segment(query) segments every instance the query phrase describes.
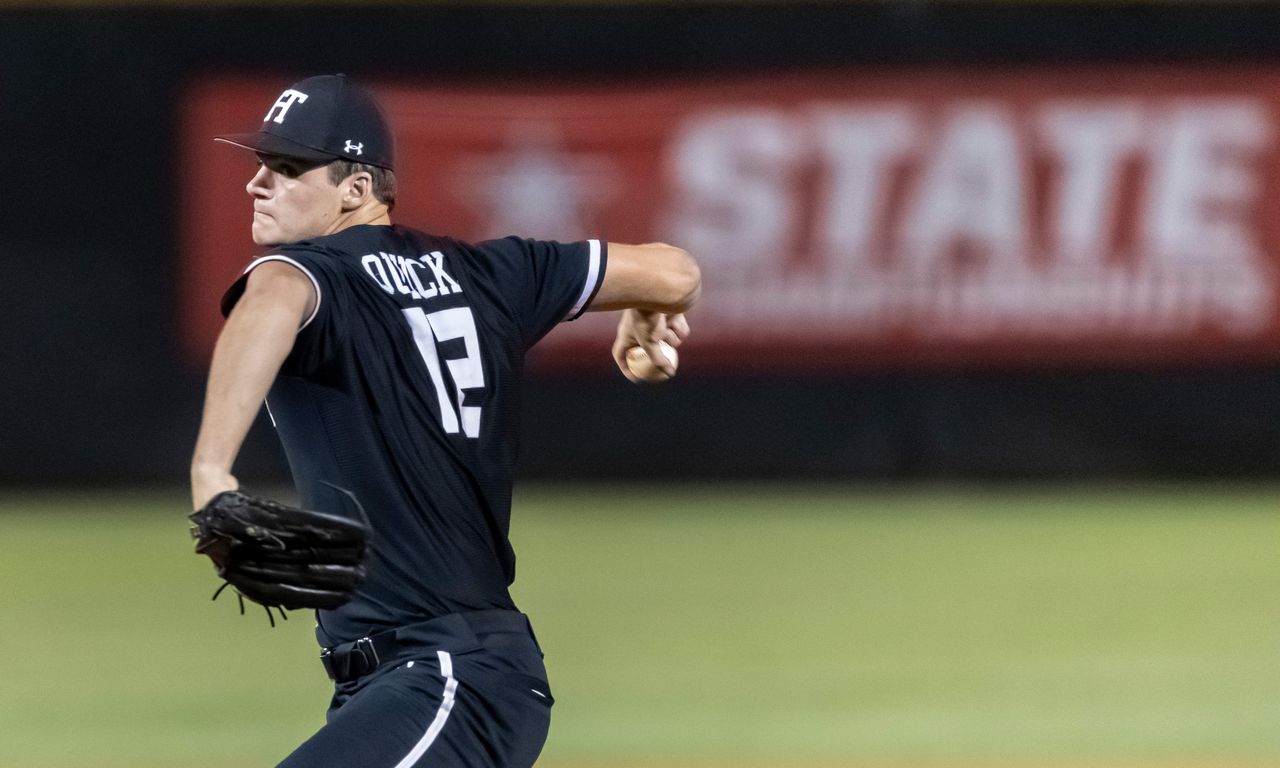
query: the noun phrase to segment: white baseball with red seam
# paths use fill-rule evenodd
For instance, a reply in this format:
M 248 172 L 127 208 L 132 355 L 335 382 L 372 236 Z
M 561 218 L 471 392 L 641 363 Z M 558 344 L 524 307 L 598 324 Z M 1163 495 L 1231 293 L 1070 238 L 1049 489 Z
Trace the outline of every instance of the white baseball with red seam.
M 651 382 L 663 381 L 671 377 L 665 371 L 655 365 L 643 347 L 635 346 L 626 351 L 626 360 L 628 367 L 632 374 L 642 381 Z M 678 356 L 675 348 L 665 341 L 658 341 L 658 347 L 674 369 L 678 366 Z

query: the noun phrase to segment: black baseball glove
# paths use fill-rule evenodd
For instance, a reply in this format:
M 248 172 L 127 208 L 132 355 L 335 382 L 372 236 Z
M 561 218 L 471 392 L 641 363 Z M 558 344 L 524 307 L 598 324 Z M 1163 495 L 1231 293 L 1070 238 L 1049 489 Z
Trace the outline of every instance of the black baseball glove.
M 246 598 L 264 606 L 271 619 L 271 608 L 282 609 L 320 608 L 331 609 L 346 603 L 365 576 L 363 565 L 369 538 L 368 523 L 332 514 L 293 507 L 237 491 L 220 492 L 201 509 L 189 515 L 196 553 L 210 556 L 220 577 L 226 581 L 214 595 L 214 599 L 230 584 L 241 598 Z

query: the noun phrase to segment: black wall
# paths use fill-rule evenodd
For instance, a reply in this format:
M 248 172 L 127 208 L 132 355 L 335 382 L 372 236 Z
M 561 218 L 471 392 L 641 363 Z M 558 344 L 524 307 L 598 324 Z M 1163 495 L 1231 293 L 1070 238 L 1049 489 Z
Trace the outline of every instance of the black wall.
M 198 421 L 203 376 L 179 360 L 174 328 L 179 166 L 174 161 L 177 95 L 194 74 L 244 70 L 278 74 L 284 82 L 317 72 L 344 71 L 360 77 L 437 76 L 454 80 L 589 78 L 605 80 L 704 72 L 759 73 L 834 66 L 888 69 L 921 64 L 1059 66 L 1164 62 L 1280 63 L 1280 8 L 1269 5 L 1198 6 L 892 3 L 888 4 L 594 8 L 350 8 L 174 11 L 20 11 L 0 13 L 0 132 L 7 173 L 0 226 L 0 484 L 182 481 Z M 681 378 L 665 387 L 640 389 L 608 376 L 589 381 L 549 378 L 531 382 L 526 398 L 525 475 L 551 477 L 860 477 L 1266 475 L 1280 474 L 1280 376 L 1267 367 L 1116 368 L 882 370 L 822 378 Z M 283 477 L 283 463 L 268 431 L 258 428 L 247 445 L 241 472 L 249 479 Z

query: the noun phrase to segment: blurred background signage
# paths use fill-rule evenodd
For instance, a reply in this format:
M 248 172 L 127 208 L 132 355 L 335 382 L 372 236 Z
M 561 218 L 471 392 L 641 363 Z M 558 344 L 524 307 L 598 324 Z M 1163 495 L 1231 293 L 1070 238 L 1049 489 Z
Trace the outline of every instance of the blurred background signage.
M 695 325 L 699 353 L 687 363 L 727 370 L 978 361 L 1024 362 L 1274 358 L 1280 335 L 1275 272 L 1280 253 L 1280 230 L 1269 204 L 1277 194 L 1277 113 L 1280 71 L 1152 70 L 1125 71 L 820 72 L 785 78 L 713 79 L 571 87 L 426 86 L 406 81 L 376 82 L 399 134 L 401 192 L 396 220 L 468 240 L 518 234 L 566 241 L 599 236 L 622 242 L 667 241 L 692 250 L 704 264 L 706 296 Z M 214 77 L 187 89 L 181 145 L 184 168 L 184 338 L 192 361 L 203 362 L 220 325 L 215 296 L 257 252 L 248 237 L 250 158 L 211 143 L 212 134 L 254 128 L 285 80 Z M 537 363 L 573 366 L 584 358 L 580 337 L 598 338 L 609 318 L 593 317 L 559 328 L 541 346 Z

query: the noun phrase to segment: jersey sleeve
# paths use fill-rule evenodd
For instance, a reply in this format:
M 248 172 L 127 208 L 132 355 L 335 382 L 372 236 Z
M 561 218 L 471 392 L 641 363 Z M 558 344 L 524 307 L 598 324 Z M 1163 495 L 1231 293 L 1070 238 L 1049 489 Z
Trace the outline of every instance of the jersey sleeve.
M 331 354 L 342 326 L 337 317 L 339 302 L 334 301 L 335 294 L 341 289 L 341 283 L 327 257 L 315 252 L 294 247 L 281 249 L 255 259 L 225 293 L 221 302 L 222 314 L 227 316 L 242 296 L 252 271 L 263 264 L 274 261 L 287 263 L 302 272 L 311 282 L 316 294 L 316 304 L 310 316 L 304 319 L 299 327 L 292 351 L 282 366 L 282 372 L 300 374 L 315 371 Z
M 507 293 L 514 303 L 526 342 L 530 346 L 561 322 L 574 320 L 586 310 L 601 287 L 607 261 L 607 243 L 596 239 L 567 243 L 510 237 L 479 244 L 479 249 L 488 256 L 495 278 L 500 285 L 509 287 Z

